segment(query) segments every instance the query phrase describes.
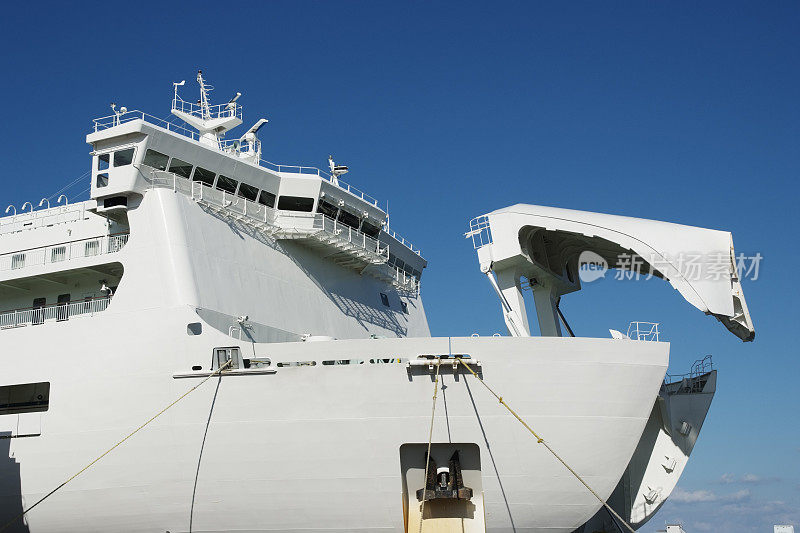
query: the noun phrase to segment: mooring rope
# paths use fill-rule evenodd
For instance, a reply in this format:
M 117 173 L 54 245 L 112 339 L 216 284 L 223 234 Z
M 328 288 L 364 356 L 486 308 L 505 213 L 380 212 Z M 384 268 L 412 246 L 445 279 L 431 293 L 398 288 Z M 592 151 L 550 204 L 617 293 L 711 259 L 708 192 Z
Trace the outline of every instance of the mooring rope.
M 526 423 L 488 384 L 459 357 L 455 359 L 466 368 L 514 417 L 536 438 L 538 443 L 543 445 L 565 468 L 589 490 L 594 497 L 598 499 L 608 511 L 632 533 L 635 533 L 635 529 L 630 525 L 615 511 L 610 507 L 606 500 L 600 497 L 576 471 L 572 468 L 553 450 L 549 444 Z
M 421 508 L 419 527 L 418 533 L 422 533 L 424 515 L 424 511 L 427 493 L 427 482 L 429 470 L 430 458 L 430 454 L 432 442 L 434 424 L 434 420 L 438 390 L 439 371 L 441 366 L 441 358 L 438 358 L 437 363 L 437 367 L 435 376 L 433 400 L 432 404 L 431 419 L 425 466 L 425 470 L 423 490 L 423 496 Z
M 165 412 L 217 374 L 219 374 L 233 363 L 232 358 L 200 382 L 172 402 L 130 433 L 65 481 L 44 496 L 10 521 L 1 527 L 0 532 L 5 530 L 18 520 L 22 518 L 30 511 L 87 470 L 142 429 L 151 423 Z

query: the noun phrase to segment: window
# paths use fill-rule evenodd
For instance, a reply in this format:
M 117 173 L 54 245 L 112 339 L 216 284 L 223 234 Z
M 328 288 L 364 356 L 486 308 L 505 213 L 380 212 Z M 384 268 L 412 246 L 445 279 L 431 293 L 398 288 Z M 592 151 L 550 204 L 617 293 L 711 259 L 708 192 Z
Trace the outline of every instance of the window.
M 258 194 L 258 189 L 252 186 L 242 182 L 239 186 L 238 195 L 239 196 L 248 200 L 252 201 L 256 201 Z
M 169 168 L 169 172 L 171 172 L 177 175 L 189 179 L 192 173 L 192 165 L 188 163 L 176 158 L 172 158 Z
M 31 319 L 32 325 L 42 324 L 44 321 L 44 308 L 46 304 L 46 298 L 35 298 L 33 301 L 32 317 Z
M 187 335 L 193 336 L 194 335 L 198 335 L 202 334 L 202 323 L 199 322 L 187 323 Z M 200 368 L 196 369 L 199 370 Z
M 317 211 L 331 218 L 336 218 L 338 213 L 338 208 L 332 204 L 324 200 L 319 200 L 318 207 Z
M 283 210 L 305 212 L 310 212 L 313 210 L 314 198 L 290 196 L 280 196 L 278 204 L 278 209 Z
M 375 238 L 379 235 L 380 231 L 380 227 L 374 225 L 366 221 L 364 221 L 361 228 L 362 232 L 371 237 Z
M 109 183 L 109 176 L 106 172 L 101 174 L 96 175 L 96 187 L 99 188 L 106 187 Z
M 97 170 L 105 170 L 109 168 L 110 164 L 110 153 L 106 153 L 98 155 L 98 161 Z
M 217 180 L 216 188 L 223 191 L 228 192 L 232 194 L 236 192 L 238 182 L 228 177 L 221 175 L 220 174 Z M 196 172 L 201 170 L 199 167 Z
M 67 293 L 68 294 L 62 294 L 57 297 L 57 321 L 63 321 L 69 319 L 69 304 L 71 295 Z
M 389 302 L 388 297 L 385 293 L 380 293 L 380 297 L 382 302 L 384 306 L 388 307 L 390 306 Z
M 0 386 L 0 415 L 47 411 L 49 406 L 49 394 L 50 382 L 33 383 Z
M 340 210 L 338 217 L 339 222 L 358 230 L 360 223 L 360 218 L 357 216 L 349 212 L 344 210 Z
M 131 164 L 133 161 L 134 152 L 134 148 L 127 149 L 121 150 L 115 152 L 113 162 L 114 167 L 126 166 Z
M 409 314 L 408 307 L 408 303 L 404 301 L 401 301 L 401 307 L 404 314 Z
M 197 167 L 192 178 L 193 181 L 198 181 L 203 183 L 209 186 L 213 186 L 214 182 L 215 173 L 209 170 Z
M 66 246 L 59 246 L 51 248 L 51 262 L 58 262 L 62 261 L 66 259 Z
M 97 240 L 91 240 L 93 241 L 88 241 L 84 243 L 84 256 L 88 257 L 90 256 L 94 256 L 99 254 L 100 242 Z
M 127 196 L 115 196 L 117 197 L 103 198 L 103 207 L 106 208 L 116 207 L 120 206 L 127 207 Z
M 275 204 L 275 200 L 276 198 L 275 194 L 269 192 L 264 190 L 262 190 L 258 198 L 259 203 L 268 207 L 273 208 Z
M 23 268 L 25 265 L 26 253 L 20 253 L 12 255 L 11 269 L 16 269 Z
M 169 156 L 154 150 L 148 149 L 145 154 L 143 164 L 151 167 L 157 170 L 166 170 L 168 164 Z

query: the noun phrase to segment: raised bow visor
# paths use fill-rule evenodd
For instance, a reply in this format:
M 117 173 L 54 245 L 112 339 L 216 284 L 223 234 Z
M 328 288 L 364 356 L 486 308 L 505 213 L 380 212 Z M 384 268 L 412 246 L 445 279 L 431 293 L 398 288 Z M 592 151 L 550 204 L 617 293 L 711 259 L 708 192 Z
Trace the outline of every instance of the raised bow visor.
M 705 313 L 714 316 L 742 341 L 752 341 L 755 334 L 738 275 L 731 233 L 653 220 L 533 205 L 517 204 L 474 219 L 469 232 L 477 249 L 482 272 L 496 272 L 505 301 L 506 320 L 513 334 L 514 320 L 523 323 L 528 334 L 523 300 L 514 296 L 519 291 L 520 277 L 530 279 L 536 296 L 537 289 L 545 292 L 552 302 L 557 302 L 558 296 L 581 289 L 579 271 L 581 263 L 592 259 L 611 268 L 630 269 L 667 280 L 690 303 Z M 547 320 L 543 321 L 540 297 L 535 299 L 543 334 L 561 334 L 558 323 L 546 333 Z

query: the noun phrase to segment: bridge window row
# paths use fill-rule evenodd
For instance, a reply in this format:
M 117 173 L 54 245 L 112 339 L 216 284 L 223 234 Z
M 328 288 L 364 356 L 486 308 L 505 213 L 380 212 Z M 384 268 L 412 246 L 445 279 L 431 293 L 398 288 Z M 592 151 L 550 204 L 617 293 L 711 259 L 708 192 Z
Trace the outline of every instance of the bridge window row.
M 192 164 L 176 157 L 172 157 L 152 149 L 147 149 L 144 157 L 143 164 L 158 170 L 171 172 L 181 177 L 202 183 L 206 185 L 228 193 L 233 194 L 250 201 L 256 202 L 271 208 L 275 207 L 276 195 L 270 191 L 264 190 L 246 183 L 238 181 L 232 178 Z

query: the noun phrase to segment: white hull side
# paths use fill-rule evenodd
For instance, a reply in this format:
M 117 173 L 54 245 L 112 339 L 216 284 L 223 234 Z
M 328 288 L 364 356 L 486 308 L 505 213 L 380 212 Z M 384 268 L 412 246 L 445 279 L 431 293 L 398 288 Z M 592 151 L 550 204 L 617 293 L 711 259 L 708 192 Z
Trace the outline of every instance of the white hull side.
M 188 531 L 192 492 L 202 440 L 215 391 L 216 398 L 203 454 L 194 506 L 193 531 L 403 531 L 399 450 L 402 443 L 427 441 L 433 383 L 428 375 L 409 376 L 403 364 L 322 366 L 321 359 L 404 357 L 448 352 L 448 338 L 413 338 L 254 345 L 257 355 L 280 360 L 316 360 L 318 366 L 278 368 L 274 375 L 224 377 L 219 384 L 211 381 L 33 511 L 24 531 Z M 41 414 L 42 436 L 10 439 L 9 461 L 2 463 L 4 477 L 18 466 L 25 506 L 31 504 L 197 381 L 171 377 L 199 363 L 208 368 L 212 347 L 240 344 L 210 329 L 199 336 L 185 336 L 185 323 L 197 317 L 187 307 L 116 314 L 113 302 L 104 315 L 3 333 L 7 353 L 29 353 L 35 345 L 35 356 L 15 358 L 2 382 L 51 381 L 50 411 Z M 483 375 L 601 495 L 609 496 L 624 470 L 642 433 L 667 365 L 668 344 L 593 339 L 535 338 L 452 338 L 452 353 L 467 353 L 483 362 Z M 600 504 L 517 423 L 473 378 L 444 373 L 433 441 L 472 442 L 480 446 L 488 531 L 570 532 L 595 513 Z

